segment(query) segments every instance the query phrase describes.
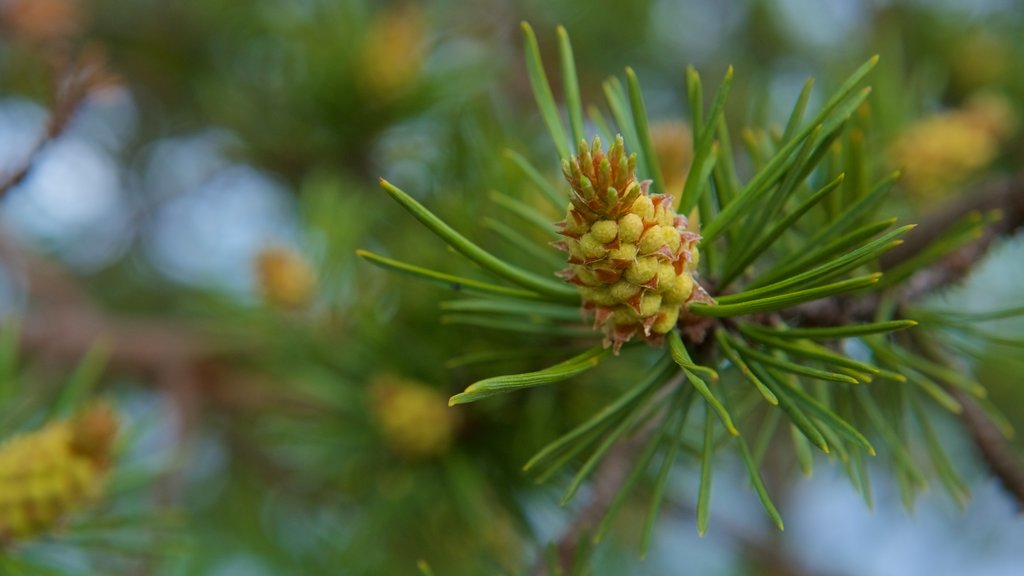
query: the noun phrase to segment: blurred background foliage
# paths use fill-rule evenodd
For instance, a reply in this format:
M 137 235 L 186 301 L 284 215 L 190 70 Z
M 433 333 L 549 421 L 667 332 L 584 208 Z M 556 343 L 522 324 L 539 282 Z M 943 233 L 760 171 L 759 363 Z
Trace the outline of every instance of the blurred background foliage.
M 690 155 L 683 68 L 689 63 L 714 79 L 731 63 L 737 71 L 727 114 L 737 147 L 777 131 L 807 76 L 817 77 L 817 99 L 872 53 L 881 53 L 864 134 L 868 166 L 905 171 L 890 208 L 912 220 L 968 197 L 984 184 L 1019 175 L 1024 161 L 1024 7 L 1012 0 L 807 0 L 716 2 L 710 0 L 401 2 L 342 0 L 167 1 L 159 0 L 0 0 L 0 175 L 16 174 L 44 138 L 24 177 L 11 182 L 0 206 L 0 299 L 6 327 L 18 322 L 20 370 L 4 374 L 27 390 L 49 390 L 75 370 L 98 341 L 110 348 L 96 376 L 99 393 L 139 430 L 118 457 L 115 470 L 143 469 L 127 496 L 110 486 L 105 506 L 85 510 L 52 534 L 56 552 L 16 543 L 0 553 L 41 573 L 196 574 L 411 574 L 421 558 L 439 575 L 528 573 L 574 512 L 557 508 L 558 490 L 532 484 L 519 467 L 539 447 L 580 422 L 636 376 L 626 370 L 527 395 L 449 410 L 446 398 L 495 369 L 472 362 L 493 331 L 437 323 L 442 292 L 356 263 L 352 250 L 367 247 L 430 267 L 459 270 L 444 251 L 376 188 L 378 175 L 417 195 L 471 237 L 492 236 L 496 227 L 518 225 L 488 199 L 493 190 L 519 196 L 531 187 L 504 151 L 514 149 L 555 173 L 554 154 L 526 82 L 518 23 L 525 19 L 546 32 L 563 23 L 573 36 L 584 100 L 599 101 L 604 79 L 631 64 L 644 83 L 663 166 L 687 167 Z M 781 545 L 765 528 L 738 471 L 719 473 L 717 532 L 697 541 L 688 509 L 667 514 L 650 559 L 640 565 L 633 547 L 644 504 L 624 514 L 619 535 L 597 551 L 593 573 L 712 574 L 816 573 L 1001 574 L 1024 559 L 1011 541 L 1024 533 L 1010 500 L 992 487 L 955 420 L 940 430 L 977 493 L 963 513 L 934 495 L 926 496 L 916 524 L 891 519 L 898 495 L 880 478 L 876 517 L 866 521 L 856 496 L 825 468 L 811 480 L 796 480 L 792 458 L 779 459 L 768 478 L 795 527 Z M 1024 246 L 1019 238 L 999 244 L 965 284 L 937 297 L 936 304 L 974 311 L 1022 305 Z M 1019 429 L 1024 428 L 1019 360 L 990 342 L 979 375 Z M 135 540 L 111 536 L 76 540 L 75 522 L 102 524 L 107 506 L 127 507 Z M 550 359 L 516 355 L 524 339 L 509 334 L 506 357 L 491 361 L 517 371 L 546 365 Z M 878 544 L 876 559 L 852 551 L 873 533 L 893 534 L 900 546 Z M 974 521 L 1001 535 L 965 542 L 959 537 Z M 555 63 L 555 34 L 538 35 L 546 62 Z M 1024 327 L 1012 318 L 994 327 L 1007 337 L 1019 337 Z M 3 432 L 36 430 L 47 420 L 37 415 Z M 685 474 L 673 491 L 693 495 L 696 476 Z M 7 408 L 30 396 L 21 392 L 0 398 Z M 558 337 L 536 334 L 557 355 Z M 956 558 L 928 558 L 947 544 Z M 52 118 L 67 118 L 56 135 Z

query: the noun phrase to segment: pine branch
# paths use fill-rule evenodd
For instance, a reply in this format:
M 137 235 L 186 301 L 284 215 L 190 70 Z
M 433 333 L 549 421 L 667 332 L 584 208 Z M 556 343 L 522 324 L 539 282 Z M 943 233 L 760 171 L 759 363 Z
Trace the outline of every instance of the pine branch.
M 565 573 L 572 573 L 572 568 L 578 556 L 577 551 L 582 538 L 591 538 L 593 530 L 601 521 L 635 465 L 635 461 L 659 427 L 663 418 L 668 415 L 664 413 L 660 417 L 652 419 L 633 435 L 619 442 L 613 446 L 594 474 L 591 484 L 591 497 L 559 537 L 556 544 L 560 566 Z M 665 400 L 682 382 L 682 374 L 664 385 L 652 401 L 656 403 Z M 540 560 L 535 569 L 536 576 L 549 576 L 546 564 Z
M 1002 217 L 988 228 L 980 237 L 918 272 L 908 280 L 899 297 L 901 302 L 912 302 L 927 294 L 954 284 L 967 276 L 997 239 L 1013 234 L 1024 225 L 1024 172 L 1011 179 L 992 182 L 982 186 L 977 193 L 965 194 L 961 200 L 934 213 L 907 236 L 904 244 L 884 255 L 881 260 L 883 270 L 891 269 L 919 255 L 960 219 L 973 212 L 999 211 Z M 1024 510 L 1024 464 L 991 419 L 967 393 L 952 387 L 944 387 L 963 407 L 960 417 L 980 455 L 993 475 L 1002 483 Z M 879 303 L 879 297 L 873 294 L 856 298 L 835 297 L 802 305 L 796 309 L 803 325 L 834 326 L 855 320 L 870 321 Z
M 883 270 L 890 269 L 918 254 L 959 218 L 971 212 L 987 212 L 998 209 L 1003 215 L 1001 220 L 989 228 L 989 233 L 977 243 L 986 246 L 995 237 L 1008 234 L 1024 225 L 1024 171 L 1011 179 L 1000 180 L 981 185 L 980 189 L 964 195 L 960 200 L 943 208 L 922 221 L 917 228 L 906 235 L 903 244 L 882 256 L 881 261 Z
M 1012 233 L 1024 225 L 1024 173 L 1013 179 L 991 183 L 982 191 L 935 213 L 908 235 L 905 244 L 882 257 L 883 270 L 892 268 L 915 257 L 928 247 L 965 213 L 1000 210 L 1004 216 L 988 229 L 982 237 L 916 273 L 901 296 L 902 301 L 911 301 L 926 293 L 949 285 L 965 277 L 991 246 L 995 239 Z M 593 483 L 593 497 L 558 541 L 559 558 L 565 568 L 571 566 L 581 536 L 599 520 L 628 474 L 638 447 L 647 441 L 656 424 L 652 423 L 644 432 L 616 445 L 595 475 Z M 991 471 L 1024 508 L 1024 467 L 1009 444 L 991 420 L 969 395 L 957 389 L 947 388 L 964 408 L 961 417 L 979 452 Z M 841 326 L 854 320 L 870 321 L 879 302 L 878 295 L 871 294 L 857 297 L 836 296 L 794 307 L 803 325 Z M 762 546 L 753 546 L 753 552 L 760 557 L 767 549 Z M 545 574 L 545 568 L 540 568 L 537 574 Z
M 20 346 L 30 355 L 63 367 L 74 368 L 86 352 L 102 339 L 109 347 L 108 367 L 115 372 L 139 377 L 173 394 L 181 393 L 193 412 L 200 407 L 196 402 L 243 410 L 264 408 L 285 409 L 300 414 L 316 413 L 321 410 L 316 404 L 286 393 L 274 393 L 274 386 L 262 386 L 252 375 L 241 372 L 227 361 L 238 356 L 259 357 L 261 347 L 253 343 L 226 347 L 210 334 L 187 324 L 170 322 L 159 318 L 126 318 L 115 316 L 99 308 L 71 272 L 57 263 L 34 254 L 0 232 L 0 260 L 31 288 L 31 304 L 20 326 Z
M 1024 226 L 1024 172 L 1011 179 L 998 180 L 981 185 L 978 192 L 963 195 L 963 199 L 938 210 L 905 236 L 902 245 L 884 254 L 880 260 L 883 272 L 894 269 L 918 256 L 967 214 L 999 212 L 1001 217 L 987 227 L 984 233 L 975 240 L 953 251 L 941 259 L 917 272 L 901 285 L 898 295 L 899 302 L 912 302 L 927 294 L 952 285 L 966 277 L 977 263 L 981 261 L 995 240 L 1012 234 Z M 834 326 L 856 321 L 866 322 L 872 320 L 879 301 L 878 293 L 850 297 L 838 296 L 805 303 L 790 309 L 788 314 L 799 319 L 803 326 Z

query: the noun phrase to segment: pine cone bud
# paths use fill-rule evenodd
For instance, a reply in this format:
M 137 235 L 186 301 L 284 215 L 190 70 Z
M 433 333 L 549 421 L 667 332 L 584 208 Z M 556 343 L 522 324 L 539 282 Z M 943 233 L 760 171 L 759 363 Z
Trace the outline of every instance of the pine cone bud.
M 392 101 L 407 94 L 415 88 L 420 79 L 426 54 L 425 45 L 427 39 L 425 14 L 416 4 L 408 2 L 405 6 L 382 10 L 369 26 L 356 63 L 356 79 L 365 96 L 375 103 Z
M 259 287 L 265 302 L 272 306 L 283 309 L 294 310 L 305 308 L 313 299 L 317 286 L 316 274 L 308 261 L 298 253 L 290 249 L 279 247 L 269 247 L 262 250 L 257 256 L 255 264 Z
M 590 146 L 582 141 L 577 155 L 563 162 L 563 172 L 572 189 L 571 200 L 565 221 L 559 224 L 560 233 L 568 239 L 559 245 L 569 253 L 569 267 L 558 275 L 579 286 L 585 311 L 593 313 L 596 328 L 605 332 L 605 344 L 616 351 L 636 335 L 654 344 L 676 325 L 681 309 L 693 294 L 693 274 L 697 264 L 699 235 L 687 230 L 687 218 L 674 212 L 672 196 L 647 192 L 651 181 L 637 182 L 635 177 L 636 155 L 625 155 L 623 140 L 620 135 L 605 154 L 597 137 Z
M 55 421 L 34 432 L 9 439 L 0 446 L 0 542 L 29 538 L 51 529 L 63 518 L 99 496 L 106 476 L 118 425 L 115 413 L 106 405 L 96 405 L 68 421 Z
M 371 409 L 379 430 L 389 448 L 401 457 L 413 460 L 428 459 L 446 454 L 454 439 L 458 424 L 457 413 L 448 408 L 447 398 L 434 389 L 420 383 L 392 376 L 382 376 L 375 380 L 371 388 Z
M 992 163 L 997 157 L 1003 144 L 1017 130 L 1017 119 L 1013 109 L 1002 97 L 991 94 L 981 94 L 971 99 L 966 107 L 948 111 L 925 118 L 911 125 L 895 141 L 889 150 L 892 163 L 902 171 L 901 184 L 916 200 L 938 200 L 953 192 Z

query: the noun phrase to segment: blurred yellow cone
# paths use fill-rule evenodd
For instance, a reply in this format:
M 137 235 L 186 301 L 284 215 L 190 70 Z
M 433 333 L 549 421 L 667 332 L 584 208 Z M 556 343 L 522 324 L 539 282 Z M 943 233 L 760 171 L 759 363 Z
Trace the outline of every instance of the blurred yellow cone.
M 113 443 L 118 427 L 117 417 L 108 405 L 95 405 L 68 421 L 55 421 L 34 432 L 12 438 L 0 445 L 0 542 L 30 538 L 51 529 L 66 516 L 100 496 L 110 461 Z

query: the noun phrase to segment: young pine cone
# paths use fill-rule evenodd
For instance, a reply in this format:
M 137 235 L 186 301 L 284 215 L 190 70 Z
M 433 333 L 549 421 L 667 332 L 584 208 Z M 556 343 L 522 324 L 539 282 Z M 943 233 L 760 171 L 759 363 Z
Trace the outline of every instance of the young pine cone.
M 459 423 L 458 414 L 448 408 L 446 397 L 436 390 L 419 382 L 393 376 L 385 375 L 375 378 L 370 391 L 371 401 L 370 408 L 379 431 L 388 447 L 398 455 L 409 460 L 424 460 L 442 456 L 448 452 L 455 439 Z
M 317 275 L 309 261 L 299 253 L 289 248 L 273 246 L 262 249 L 256 256 L 255 267 L 259 288 L 265 302 L 278 309 L 296 311 L 304 309 L 314 300 L 318 282 Z
M 106 405 L 96 405 L 68 421 L 55 421 L 34 432 L 12 438 L 0 445 L 0 543 L 29 538 L 53 528 L 64 517 L 100 495 L 108 467 L 118 424 L 115 413 Z
M 693 274 L 699 259 L 697 245 L 700 235 L 687 230 L 687 218 L 675 213 L 671 195 L 649 194 L 650 181 L 636 182 L 636 154 L 625 155 L 623 139 L 619 135 L 605 154 L 597 137 L 590 146 L 581 141 L 578 154 L 562 163 L 562 170 L 572 189 L 571 200 L 565 221 L 558 224 L 560 231 L 568 240 L 557 245 L 569 253 L 569 267 L 559 274 L 566 280 L 579 286 L 585 311 L 594 313 L 595 329 L 604 331 L 606 347 L 611 346 L 616 352 L 636 335 L 655 344 L 676 325 L 681 309 L 694 293 Z

